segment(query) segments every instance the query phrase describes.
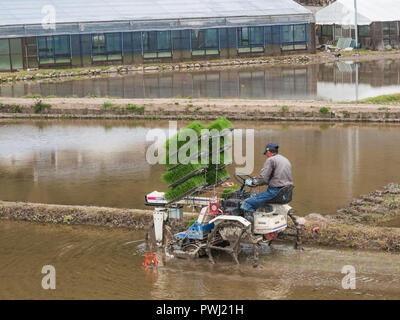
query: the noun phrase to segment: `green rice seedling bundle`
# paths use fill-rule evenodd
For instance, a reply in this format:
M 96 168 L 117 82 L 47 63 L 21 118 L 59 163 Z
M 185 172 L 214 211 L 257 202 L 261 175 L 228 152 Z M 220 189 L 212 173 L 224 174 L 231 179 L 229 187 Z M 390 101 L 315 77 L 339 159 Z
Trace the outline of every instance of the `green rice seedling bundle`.
M 232 124 L 226 119 L 221 118 L 215 121 L 206 127 L 196 120 L 165 142 L 166 152 L 166 157 L 165 159 L 166 167 L 169 171 L 162 175 L 162 180 L 166 182 L 169 186 L 168 191 L 164 194 L 165 198 L 168 202 L 177 201 L 184 197 L 189 195 L 194 192 L 201 190 L 201 187 L 218 185 L 229 178 L 229 174 L 225 168 L 226 165 L 232 162 L 230 153 L 223 153 L 223 146 L 231 144 L 231 138 L 221 136 L 220 133 L 225 130 L 231 130 Z M 190 136 L 187 134 L 189 129 L 194 130 L 198 139 L 190 145 Z M 214 137 L 210 136 L 202 136 L 204 128 L 210 130 Z M 212 149 L 214 139 L 219 139 L 220 145 L 216 148 Z M 180 162 L 179 155 L 186 155 L 184 162 Z M 201 163 L 204 158 L 204 152 L 206 152 L 206 163 Z M 179 141 L 183 135 L 188 136 L 183 141 Z M 202 152 L 202 147 L 208 147 L 207 151 Z M 193 155 L 193 149 L 198 151 Z M 204 138 L 209 140 L 204 142 Z M 173 149 L 176 144 L 176 150 Z
M 210 158 L 209 165 L 215 165 L 220 169 L 221 169 L 232 163 L 232 154 L 228 152 L 220 152 L 218 153 L 210 154 Z
M 165 146 L 168 155 L 171 146 L 175 142 L 177 146 L 177 150 L 173 150 L 175 151 L 178 150 L 190 140 L 190 136 L 187 133 L 190 131 L 188 130 L 192 130 L 197 134 L 198 138 L 201 134 L 201 130 L 205 129 L 205 128 L 200 122 L 196 121 L 195 121 L 190 124 L 184 128 L 180 130 L 172 137 L 165 142 Z M 180 137 L 182 138 L 186 135 L 188 136 L 183 141 L 180 141 Z
M 216 169 L 215 165 L 209 165 L 209 169 L 207 171 L 206 175 L 206 179 L 208 186 L 211 186 L 218 185 L 230 178 L 230 176 L 227 170 L 225 169 L 216 170 Z
M 192 192 L 196 191 L 198 188 L 206 185 L 206 180 L 204 176 L 202 175 L 197 175 L 181 183 L 165 192 L 164 196 L 166 200 L 170 202 L 174 200 L 179 200 L 186 195 L 188 195 Z
M 179 152 L 184 152 L 188 160 L 190 155 L 194 158 L 190 158 L 191 162 L 194 163 L 199 162 L 200 154 L 197 153 L 201 151 L 201 146 L 200 139 L 193 143 L 193 145 L 189 143 L 190 139 L 189 130 L 193 130 L 196 134 L 198 139 L 201 135 L 201 131 L 205 128 L 200 122 L 194 121 L 186 127 L 178 131 L 179 132 L 165 142 L 165 150 L 166 152 L 164 161 L 167 168 L 168 169 L 174 168 L 180 163 L 179 158 Z M 192 147 L 196 150 L 195 154 L 191 154 Z M 175 143 L 176 147 L 173 146 Z
M 222 193 L 221 197 L 224 199 L 228 198 L 231 194 L 240 189 L 240 187 L 236 185 L 232 186 L 231 186 L 224 189 Z
M 225 129 L 229 129 L 234 127 L 233 126 L 232 123 L 228 120 L 224 118 L 219 118 L 207 126 L 205 127 L 209 130 L 215 129 L 221 132 L 222 131 Z
M 169 186 L 176 183 L 180 181 L 184 181 L 186 177 L 190 177 L 193 173 L 198 172 L 203 168 L 204 168 L 208 165 L 200 164 L 194 164 L 188 163 L 190 164 L 182 165 L 172 170 L 165 173 L 161 176 L 162 180 L 166 182 Z

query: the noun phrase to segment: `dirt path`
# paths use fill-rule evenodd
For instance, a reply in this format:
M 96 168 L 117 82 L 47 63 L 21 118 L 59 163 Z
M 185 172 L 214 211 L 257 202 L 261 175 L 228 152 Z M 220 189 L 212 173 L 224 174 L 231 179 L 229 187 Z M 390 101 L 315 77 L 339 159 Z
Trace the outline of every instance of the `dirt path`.
M 214 119 L 220 117 L 225 117 L 232 120 L 295 120 L 334 121 L 387 121 L 396 122 L 400 121 L 400 105 L 351 103 L 339 103 L 310 100 L 267 100 L 245 99 L 201 99 L 179 98 L 157 99 L 119 99 L 97 98 L 46 98 L 40 99 L 42 103 L 49 104 L 38 111 L 32 107 L 40 100 L 28 98 L 0 98 L 0 118 L 31 118 L 35 117 L 46 118 L 137 118 L 164 119 Z

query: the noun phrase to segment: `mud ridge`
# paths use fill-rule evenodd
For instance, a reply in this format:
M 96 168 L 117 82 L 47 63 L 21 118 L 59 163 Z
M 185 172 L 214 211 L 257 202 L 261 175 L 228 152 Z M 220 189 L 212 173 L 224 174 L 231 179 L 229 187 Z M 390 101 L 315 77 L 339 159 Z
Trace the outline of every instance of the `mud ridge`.
M 381 189 L 354 200 L 345 208 L 339 210 L 335 216 L 324 216 L 314 213 L 298 219 L 302 226 L 301 238 L 304 245 L 319 245 L 333 247 L 361 249 L 373 249 L 400 252 L 400 228 L 378 227 L 377 223 L 400 215 L 400 185 L 392 183 Z M 123 209 L 102 207 L 84 206 L 74 206 L 0 201 L 0 219 L 19 220 L 43 223 L 78 225 L 90 225 L 114 228 L 128 228 L 134 230 L 144 230 L 152 221 L 152 210 Z M 188 226 L 188 222 L 198 215 L 194 213 L 185 213 L 183 219 L 175 223 L 175 227 L 183 230 Z M 294 228 L 288 228 L 282 236 L 282 240 L 293 239 L 291 233 Z
M 0 118 L 33 119 L 142 119 L 189 120 L 210 120 L 223 117 L 233 120 L 298 121 L 347 122 L 390 122 L 395 123 L 400 122 L 400 105 L 392 105 L 345 103 L 337 103 L 308 100 L 266 100 L 244 99 L 192 99 L 188 98 L 148 99 L 118 99 L 96 98 L 50 98 L 42 99 L 20 98 L 0 98 Z

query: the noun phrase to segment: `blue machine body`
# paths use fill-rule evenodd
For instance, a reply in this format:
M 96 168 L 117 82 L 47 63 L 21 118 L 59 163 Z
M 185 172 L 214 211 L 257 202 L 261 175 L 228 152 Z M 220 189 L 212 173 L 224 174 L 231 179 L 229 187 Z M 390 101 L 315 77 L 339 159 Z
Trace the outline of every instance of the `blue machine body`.
M 205 225 L 203 225 L 199 224 L 196 220 L 187 231 L 181 232 L 174 235 L 175 239 L 180 240 L 181 240 L 185 238 L 199 240 L 203 240 L 206 233 L 210 232 L 214 227 L 214 223 L 212 223 Z

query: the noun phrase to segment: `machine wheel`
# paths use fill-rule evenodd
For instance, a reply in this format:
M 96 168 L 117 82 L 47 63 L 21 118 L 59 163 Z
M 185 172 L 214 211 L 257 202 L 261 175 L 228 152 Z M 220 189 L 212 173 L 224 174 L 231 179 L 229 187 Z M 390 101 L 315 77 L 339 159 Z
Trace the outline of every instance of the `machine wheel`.
M 183 244 L 181 245 L 181 249 L 175 250 L 174 249 L 173 254 L 175 257 L 187 259 L 193 259 L 198 258 L 204 255 L 205 244 L 198 242 L 200 243 L 194 242 L 188 242 L 190 243 Z
M 236 221 L 223 221 L 216 225 L 214 229 L 209 234 L 206 248 L 206 252 L 208 256 L 211 263 L 215 265 L 215 261 L 211 251 L 217 250 L 226 252 L 230 254 L 238 265 L 239 263 L 238 256 L 240 252 L 240 243 L 247 234 L 247 229 L 240 222 Z

